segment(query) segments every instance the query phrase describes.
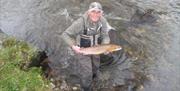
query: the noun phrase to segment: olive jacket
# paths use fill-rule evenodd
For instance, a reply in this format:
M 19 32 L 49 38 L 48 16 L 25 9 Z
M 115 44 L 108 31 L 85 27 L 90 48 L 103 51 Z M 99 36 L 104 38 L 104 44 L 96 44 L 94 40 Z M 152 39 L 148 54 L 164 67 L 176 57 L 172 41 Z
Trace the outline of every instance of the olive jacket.
M 109 27 L 108 28 L 109 24 L 106 19 L 102 16 L 98 22 L 94 23 L 92 23 L 89 19 L 87 14 L 85 13 L 84 15 L 72 23 L 72 25 L 65 30 L 62 34 L 62 37 L 65 42 L 70 46 L 74 45 L 78 45 L 80 41 L 78 39 L 77 41 L 77 36 L 84 33 L 84 30 L 87 29 L 87 35 L 98 34 L 96 33 L 101 33 L 102 40 L 101 44 L 108 44 L 110 42 L 109 33 L 108 35 Z M 97 31 L 98 27 L 99 29 L 101 26 L 101 32 Z

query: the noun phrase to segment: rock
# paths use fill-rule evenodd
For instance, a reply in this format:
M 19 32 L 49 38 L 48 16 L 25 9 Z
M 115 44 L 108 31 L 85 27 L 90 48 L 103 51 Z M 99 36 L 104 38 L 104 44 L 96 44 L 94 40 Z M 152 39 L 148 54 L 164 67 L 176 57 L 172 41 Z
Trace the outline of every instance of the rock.
M 52 83 L 50 83 L 51 90 L 52 89 L 56 88 L 54 87 L 56 86 Z
M 146 23 L 151 24 L 155 23 L 158 19 L 158 16 L 155 14 L 153 9 L 141 10 L 143 9 L 137 9 L 135 14 L 131 17 L 131 22 L 135 23 L 136 24 L 141 23 L 139 24 L 143 24 Z

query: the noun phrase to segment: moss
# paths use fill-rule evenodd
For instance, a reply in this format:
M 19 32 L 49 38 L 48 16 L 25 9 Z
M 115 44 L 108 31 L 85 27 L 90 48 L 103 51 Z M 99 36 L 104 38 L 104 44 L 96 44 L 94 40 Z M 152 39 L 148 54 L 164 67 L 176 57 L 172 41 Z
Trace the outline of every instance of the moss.
M 18 41 L 14 38 L 9 38 L 4 41 L 3 40 L 2 46 L 3 46 L 0 50 L 0 91 L 48 91 L 50 90 L 48 85 L 49 83 L 47 80 L 43 79 L 42 75 L 41 77 L 42 72 L 41 68 L 33 67 L 28 70 L 29 71 L 24 71 L 20 69 L 20 65 L 23 63 L 31 61 L 32 57 L 35 57 L 37 53 L 36 49 L 30 46 L 26 43 L 22 41 Z

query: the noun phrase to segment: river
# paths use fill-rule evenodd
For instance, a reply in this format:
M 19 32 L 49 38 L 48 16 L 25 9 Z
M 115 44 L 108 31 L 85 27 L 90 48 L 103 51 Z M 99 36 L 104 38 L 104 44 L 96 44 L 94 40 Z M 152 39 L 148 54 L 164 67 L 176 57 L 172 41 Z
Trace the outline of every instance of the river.
M 146 57 L 147 59 L 142 58 L 136 59 L 141 61 L 136 61 L 133 69 L 139 69 L 133 72 L 141 73 L 137 76 L 143 75 L 147 77 L 148 81 L 143 80 L 143 77 L 139 79 L 142 80 L 140 88 L 136 90 L 151 91 L 179 91 L 180 87 L 180 39 L 180 0 L 124 0 L 96 0 L 100 1 L 105 9 L 105 13 L 108 20 L 123 21 L 123 22 L 130 21 L 130 19 L 134 14 L 136 9 L 139 8 L 144 10 L 149 9 L 155 10 L 155 14 L 160 18 L 157 25 L 147 25 L 140 24 L 136 27 L 128 26 L 130 29 L 140 31 L 140 32 L 133 31 L 128 30 L 129 28 L 126 27 L 127 30 L 122 32 L 122 38 L 129 42 L 130 46 L 136 46 L 138 51 L 139 50 L 147 51 Z M 51 58 L 55 60 L 59 59 L 58 55 L 63 55 L 60 49 L 58 50 L 57 48 L 62 45 L 60 40 L 58 40 L 59 36 L 51 36 L 55 34 L 60 34 L 78 17 L 83 14 L 87 7 L 90 2 L 95 0 L 68 0 L 70 1 L 64 0 L 28 0 L 24 1 L 20 0 L 0 0 L 0 29 L 9 35 L 11 35 L 29 42 L 33 44 L 42 50 L 46 51 L 48 55 L 52 56 Z M 119 30 L 123 29 L 119 27 L 119 23 L 113 23 L 112 26 Z M 137 37 L 135 33 L 139 34 L 140 37 Z M 141 43 L 144 45 L 139 45 L 136 43 Z M 130 36 L 127 36 L 129 32 Z
M 151 86 L 147 87 L 148 88 L 144 90 L 147 91 L 178 91 L 178 90 L 180 87 L 180 71 L 177 70 L 180 70 L 180 60 L 179 62 L 180 54 L 180 34 L 179 30 L 180 20 L 180 1 L 178 0 L 141 0 L 137 0 L 138 3 L 139 1 L 141 5 L 145 7 L 153 7 L 150 5 L 153 5 L 155 9 L 157 7 L 162 7 L 161 10 L 162 11 L 167 13 L 166 15 L 162 14 L 161 17 L 161 18 L 165 20 L 169 29 L 165 30 L 163 30 L 169 32 L 169 35 L 166 36 L 169 37 L 169 42 L 168 44 L 167 42 L 168 47 L 163 49 L 164 51 L 161 56 L 159 56 L 155 63 L 156 63 L 156 67 L 154 69 L 152 73 L 154 75 L 153 80 L 155 81 L 152 81 Z M 157 8 L 157 12 L 158 10 L 160 8 Z M 167 41 L 168 41 L 168 40 L 164 40 Z M 163 42 L 158 42 L 161 43 Z

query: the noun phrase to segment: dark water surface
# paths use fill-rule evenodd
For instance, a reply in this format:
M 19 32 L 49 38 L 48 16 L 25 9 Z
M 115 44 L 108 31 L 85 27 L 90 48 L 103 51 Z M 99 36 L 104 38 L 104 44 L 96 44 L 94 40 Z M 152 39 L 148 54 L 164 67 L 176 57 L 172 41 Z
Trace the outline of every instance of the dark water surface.
M 125 40 L 135 51 L 137 51 L 134 57 L 137 60 L 131 62 L 129 70 L 135 73 L 136 83 L 140 84 L 137 91 L 179 91 L 180 87 L 180 30 L 180 0 L 121 0 L 96 0 L 100 1 L 105 9 L 105 13 L 107 18 L 111 23 L 112 26 L 116 28 L 120 33 L 121 38 Z M 87 7 L 90 2 L 95 0 L 68 0 L 59 0 L 61 1 L 53 0 L 28 0 L 24 1 L 20 0 L 0 0 L 0 30 L 8 34 L 27 41 L 33 44 L 42 50 L 46 51 L 49 56 L 53 55 L 51 58 L 58 61 L 58 55 L 66 54 L 61 52 L 64 48 L 59 48 L 59 46 L 63 45 L 61 40 L 59 39 L 59 35 L 76 19 L 83 14 Z M 128 22 L 135 12 L 137 8 L 144 10 L 149 9 L 153 9 L 155 14 L 160 18 L 156 23 L 151 23 L 147 24 L 141 23 L 139 24 L 135 23 L 134 25 L 123 23 Z M 120 75 L 125 73 L 117 72 L 112 73 L 114 78 L 118 78 L 119 74 Z M 68 66 L 69 64 L 65 62 L 61 62 L 64 66 Z M 118 69 L 122 69 L 122 66 L 119 66 Z M 67 61 L 70 58 L 66 58 Z
M 152 80 L 153 80 L 150 86 L 147 85 L 146 89 L 145 87 L 145 91 L 178 91 L 178 90 L 180 87 L 180 71 L 177 70 L 180 70 L 180 60 L 179 62 L 180 54 L 180 34 L 179 30 L 180 20 L 180 1 L 178 0 L 150 0 L 146 1 L 142 0 L 137 0 L 146 6 L 146 4 L 144 3 L 148 2 L 148 4 L 154 4 L 158 11 L 159 8 L 157 7 L 162 7 L 162 11 L 167 13 L 159 15 L 166 24 L 167 25 L 161 28 L 168 27 L 165 29 L 161 31 L 164 31 L 169 32 L 167 36 L 166 34 L 166 37 L 170 37 L 164 41 L 167 41 L 167 44 L 165 44 L 166 47 L 160 49 L 163 50 L 163 51 L 161 55 L 158 55 L 158 57 L 155 63 L 156 66 L 154 68 L 150 73 L 152 73 Z M 152 5 L 147 5 L 147 7 L 151 6 Z M 159 43 L 162 43 L 160 40 Z M 153 46 L 156 47 L 158 46 Z

